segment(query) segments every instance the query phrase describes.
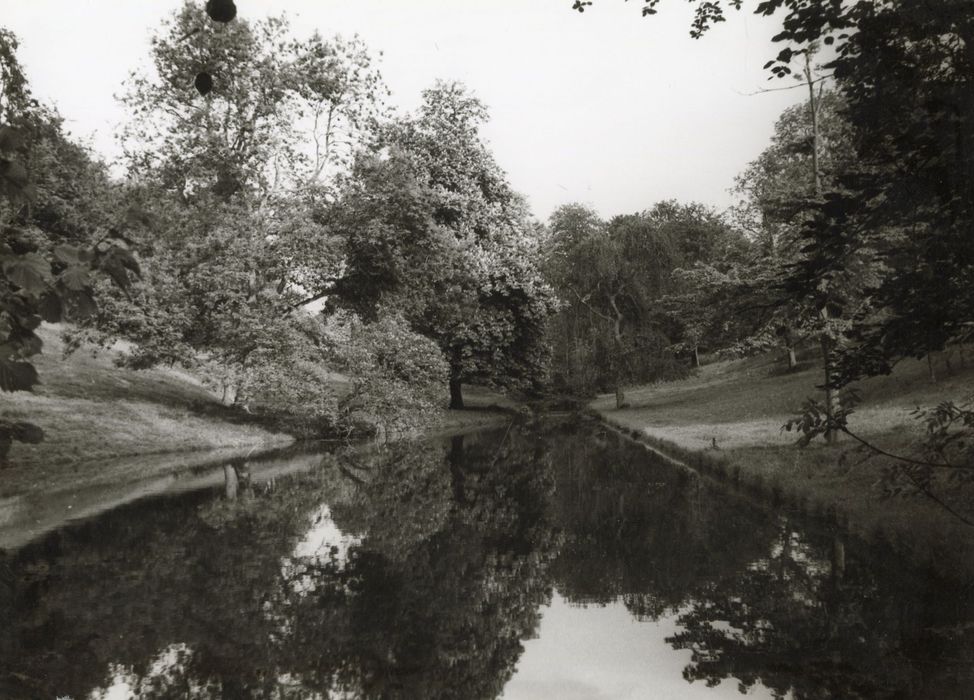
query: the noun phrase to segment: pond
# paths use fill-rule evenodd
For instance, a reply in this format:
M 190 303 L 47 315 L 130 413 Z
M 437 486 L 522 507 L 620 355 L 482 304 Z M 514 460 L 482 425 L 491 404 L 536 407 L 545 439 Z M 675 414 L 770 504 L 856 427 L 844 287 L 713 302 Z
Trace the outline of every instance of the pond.
M 0 557 L 0 698 L 143 698 L 710 698 L 753 697 L 836 698 L 968 698 L 974 696 L 974 604 L 970 587 L 938 580 L 876 546 L 866 547 L 828 528 L 783 514 L 727 486 L 661 461 L 646 450 L 591 422 L 566 418 L 417 442 L 337 448 L 300 461 L 310 467 L 262 481 L 258 464 L 236 464 L 241 476 L 231 500 L 223 486 L 148 498 L 69 524 Z

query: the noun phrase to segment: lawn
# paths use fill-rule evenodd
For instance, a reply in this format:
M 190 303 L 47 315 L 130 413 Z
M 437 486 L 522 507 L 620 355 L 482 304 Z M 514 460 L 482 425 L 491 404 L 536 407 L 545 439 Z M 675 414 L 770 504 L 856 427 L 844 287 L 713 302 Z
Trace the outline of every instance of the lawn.
M 14 443 L 8 456 L 9 466 L 0 473 L 0 496 L 114 477 L 104 467 L 120 457 L 170 452 L 185 452 L 222 448 L 261 449 L 293 443 L 293 437 L 271 432 L 252 422 L 231 420 L 214 395 L 191 373 L 171 368 L 134 371 L 114 367 L 115 351 L 82 350 L 65 359 L 58 326 L 45 326 L 39 331 L 44 343 L 43 353 L 34 359 L 42 382 L 34 391 L 0 395 L 0 417 L 33 422 L 43 429 L 46 437 L 39 445 Z

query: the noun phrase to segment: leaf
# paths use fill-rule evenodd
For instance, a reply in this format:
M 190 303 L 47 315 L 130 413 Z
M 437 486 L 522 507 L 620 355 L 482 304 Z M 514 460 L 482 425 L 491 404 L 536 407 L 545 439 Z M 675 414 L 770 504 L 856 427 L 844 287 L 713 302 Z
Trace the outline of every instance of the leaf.
M 22 255 L 35 252 L 37 251 L 37 245 L 22 231 L 16 228 L 10 227 L 5 230 L 7 244 L 12 252 L 17 255 Z
M 81 265 L 72 265 L 61 273 L 59 280 L 65 288 L 74 291 L 80 291 L 89 288 L 91 284 L 91 278 L 88 269 Z
M 5 158 L 0 158 L 0 178 L 5 179 L 16 187 L 20 188 L 25 187 L 28 181 L 27 173 L 24 167 L 19 162 Z
M 99 269 L 106 273 L 122 289 L 127 291 L 130 285 L 129 270 L 137 276 L 142 273 L 138 262 L 132 253 L 127 249 L 114 245 L 108 252 L 104 254 L 98 265 Z
M 4 260 L 2 268 L 6 276 L 10 281 L 29 294 L 38 295 L 46 289 L 51 278 L 50 264 L 42 256 L 35 254 L 28 254 Z
M 77 264 L 82 262 L 82 251 L 79 247 L 70 245 L 57 245 L 54 250 L 54 255 L 58 260 L 67 264 Z
M 12 151 L 20 147 L 24 141 L 22 133 L 16 128 L 5 125 L 0 126 L 0 151 Z
M 29 391 L 38 381 L 38 375 L 33 365 L 27 362 L 0 359 L 0 390 L 9 392 L 16 391 Z

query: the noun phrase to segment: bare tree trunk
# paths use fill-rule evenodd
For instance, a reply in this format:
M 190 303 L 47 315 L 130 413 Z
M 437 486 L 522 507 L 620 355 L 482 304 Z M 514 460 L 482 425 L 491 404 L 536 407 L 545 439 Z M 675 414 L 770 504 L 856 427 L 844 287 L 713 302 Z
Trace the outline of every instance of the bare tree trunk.
M 933 351 L 928 351 L 927 358 L 929 381 L 934 384 L 937 380 L 935 368 L 933 362 Z
M 840 404 L 837 391 L 832 386 L 832 363 L 831 342 L 826 331 L 823 331 L 821 338 L 825 386 L 825 400 L 826 416 L 830 425 L 840 408 Z M 833 444 L 838 440 L 838 432 L 830 428 L 826 431 L 825 436 L 827 442 Z M 828 321 L 828 311 L 823 308 L 821 313 L 824 321 Z
M 623 315 L 616 302 L 618 292 L 609 296 L 610 303 L 615 313 L 615 317 L 613 323 L 614 336 L 617 353 L 616 387 L 615 391 L 616 399 L 616 409 L 622 409 L 625 405 L 625 397 L 623 387 L 623 378 L 625 374 L 623 364 L 626 360 L 622 335 L 622 323 Z
M 812 131 L 812 162 L 814 193 L 817 200 L 822 198 L 822 187 L 819 163 L 820 138 L 817 112 L 818 108 L 812 74 L 810 51 L 805 52 L 805 67 L 804 71 L 809 92 L 809 107 Z M 832 363 L 831 340 L 828 335 L 828 322 L 829 316 L 828 307 L 823 305 L 820 312 L 824 327 L 821 339 L 825 379 L 826 409 L 827 420 L 831 423 L 840 407 L 838 394 L 832 387 Z M 837 431 L 829 429 L 824 436 L 829 444 L 834 444 L 838 437 Z
M 693 347 L 692 358 L 692 364 L 693 368 L 700 368 L 699 346 L 695 344 Z
M 794 345 L 790 345 L 787 347 L 788 355 L 788 369 L 793 370 L 797 368 L 797 360 Z
M 238 476 L 235 468 L 232 464 L 224 465 L 225 485 L 225 495 L 228 500 L 236 500 L 238 488 Z
M 464 405 L 462 393 L 462 384 L 460 379 L 452 376 L 449 383 L 450 393 L 450 409 L 463 409 Z

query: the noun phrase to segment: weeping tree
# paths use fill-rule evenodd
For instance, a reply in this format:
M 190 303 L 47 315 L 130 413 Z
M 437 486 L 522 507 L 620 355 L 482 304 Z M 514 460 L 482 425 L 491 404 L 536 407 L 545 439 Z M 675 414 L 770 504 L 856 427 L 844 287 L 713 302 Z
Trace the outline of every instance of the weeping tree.
M 687 326 L 665 311 L 665 299 L 677 289 L 674 270 L 714 256 L 728 230 L 713 213 L 700 205 L 665 201 L 640 214 L 618 216 L 606 224 L 595 213 L 579 205 L 567 205 L 556 210 L 549 222 L 545 270 L 563 303 L 553 343 L 572 350 L 560 354 L 564 366 L 555 369 L 573 391 L 609 388 L 615 392 L 618 408 L 625 403 L 624 387 L 627 383 L 680 375 L 686 370 L 672 352 L 677 339 L 688 333 Z M 586 365 L 596 373 L 587 382 L 579 382 L 573 375 Z

